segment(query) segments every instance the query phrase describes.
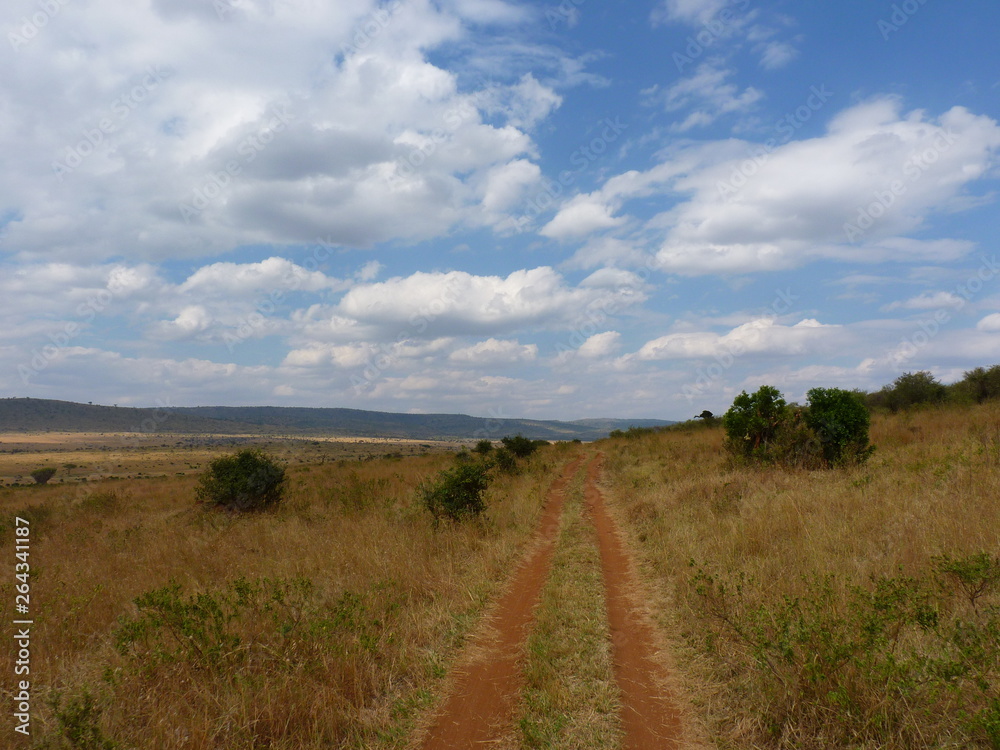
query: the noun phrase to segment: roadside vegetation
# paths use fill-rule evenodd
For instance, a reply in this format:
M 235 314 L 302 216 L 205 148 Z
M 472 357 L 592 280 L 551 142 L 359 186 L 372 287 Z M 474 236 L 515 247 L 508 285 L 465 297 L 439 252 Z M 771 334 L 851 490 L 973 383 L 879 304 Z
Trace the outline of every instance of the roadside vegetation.
M 972 387 L 1000 369 L 970 372 L 960 384 L 940 387 L 928 373 L 907 374 L 876 394 L 812 393 L 807 407 L 789 407 L 775 389 L 741 396 L 719 428 L 703 418 L 665 430 L 626 433 L 604 443 L 615 509 L 656 595 L 660 621 L 675 643 L 682 674 L 719 748 L 1000 748 L 1000 503 L 1000 401 L 975 398 Z M 850 460 L 839 460 L 826 449 L 822 430 L 847 437 Z M 795 444 L 808 446 L 809 460 L 784 460 Z M 840 431 L 815 422 L 818 411 L 828 418 L 840 412 Z M 761 418 L 760 431 L 734 417 Z M 869 425 L 856 406 L 874 406 Z
M 218 513 L 194 502 L 200 488 L 207 499 L 241 497 L 230 457 L 200 475 L 143 480 L 112 480 L 0 490 L 0 544 L 10 549 L 15 515 L 31 521 L 32 608 L 33 747 L 54 749 L 108 748 L 400 748 L 442 692 L 443 680 L 484 606 L 494 598 L 535 530 L 556 454 L 541 450 L 517 461 L 517 472 L 484 488 L 478 522 L 434 525 L 417 488 L 459 465 L 452 454 L 277 466 L 258 453 L 267 487 L 283 473 L 281 501 L 265 500 L 265 513 Z M 0 667 L 13 675 L 12 649 L 3 649 Z M 13 602 L 12 582 L 0 582 L 0 595 Z

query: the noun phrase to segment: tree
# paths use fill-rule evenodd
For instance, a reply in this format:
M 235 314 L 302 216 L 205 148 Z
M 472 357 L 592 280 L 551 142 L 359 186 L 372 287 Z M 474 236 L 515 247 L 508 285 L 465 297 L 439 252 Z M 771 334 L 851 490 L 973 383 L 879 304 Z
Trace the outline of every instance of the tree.
M 481 439 L 476 444 L 472 451 L 481 455 L 488 455 L 492 451 L 494 446 L 490 440 L 486 439 Z
M 235 454 L 218 458 L 211 462 L 207 471 L 200 477 L 196 495 L 199 501 L 210 503 L 228 510 L 242 512 L 260 510 L 276 505 L 282 499 L 285 487 L 285 470 L 277 460 L 259 449 L 245 449 Z
M 847 462 L 862 462 L 869 456 L 873 449 L 869 444 L 870 415 L 867 407 L 860 397 L 853 392 L 835 388 L 813 388 L 807 394 L 808 408 L 804 416 L 806 425 L 815 432 L 821 444 L 823 456 L 828 465 L 832 466 Z
M 886 407 L 894 413 L 902 409 L 906 409 L 916 405 L 939 403 L 946 397 L 947 392 L 946 387 L 942 384 L 928 371 L 920 371 L 913 373 L 905 373 L 896 378 L 891 386 L 885 386 L 880 393 L 881 397 L 875 402 Z
M 727 448 L 734 453 L 745 457 L 772 460 L 770 448 L 777 436 L 786 415 L 787 405 L 780 392 L 775 387 L 764 385 L 750 396 L 744 391 L 734 400 L 733 404 L 723 417 L 723 426 L 727 434 Z
M 524 458 L 530 455 L 536 451 L 540 445 L 545 444 L 545 441 L 534 441 L 519 434 L 513 437 L 507 436 L 502 438 L 501 443 L 515 456 L 519 458 Z
M 715 418 L 713 413 L 708 410 L 703 410 L 700 414 L 695 417 L 695 419 L 702 419 L 707 422 L 712 420 Z
M 29 474 L 38 485 L 44 485 L 54 476 L 57 470 L 56 468 L 48 467 L 47 467 L 34 470 Z
M 490 482 L 490 467 L 487 463 L 475 462 L 460 464 L 441 472 L 435 482 L 421 486 L 420 493 L 422 501 L 437 522 L 443 517 L 455 522 L 481 514 L 486 507 L 482 497 Z

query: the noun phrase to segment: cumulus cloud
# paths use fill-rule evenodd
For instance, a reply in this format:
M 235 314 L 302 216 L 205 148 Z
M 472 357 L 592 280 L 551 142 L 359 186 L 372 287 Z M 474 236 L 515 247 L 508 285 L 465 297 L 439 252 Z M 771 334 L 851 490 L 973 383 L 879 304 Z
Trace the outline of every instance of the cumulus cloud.
M 644 301 L 645 293 L 641 285 L 611 285 L 610 278 L 599 284 L 600 277 L 577 287 L 569 286 L 561 275 L 549 266 L 514 271 L 506 277 L 474 275 L 460 271 L 430 273 L 422 272 L 377 283 L 357 285 L 344 295 L 334 312 L 337 316 L 388 331 L 414 330 L 422 334 L 428 329 L 442 335 L 503 332 L 530 327 L 548 328 L 573 319 L 593 304 L 602 302 L 622 308 Z M 629 280 L 636 278 L 627 272 Z
M 695 359 L 715 357 L 724 354 L 734 356 L 746 354 L 800 355 L 812 351 L 827 350 L 843 330 L 841 326 L 822 324 L 812 319 L 805 319 L 792 326 L 779 325 L 771 318 L 761 318 L 741 325 L 722 335 L 710 332 L 674 333 L 647 342 L 634 356 L 640 360 Z
M 655 254 L 660 268 L 680 274 L 735 273 L 791 268 L 820 257 L 859 261 L 912 260 L 940 261 L 960 258 L 974 246 L 968 241 L 945 238 L 930 240 L 911 238 L 935 213 L 965 209 L 976 182 L 995 167 L 1000 146 L 1000 126 L 992 119 L 956 106 L 935 119 L 920 110 L 903 114 L 896 98 L 880 98 L 851 107 L 834 117 L 823 135 L 803 140 L 757 144 L 734 140 L 676 149 L 667 161 L 645 172 L 632 171 L 610 178 L 597 192 L 568 200 L 549 225 L 557 228 L 571 226 L 572 212 L 585 205 L 591 215 L 615 215 L 627 219 L 628 201 L 652 195 L 688 196 L 646 222 L 648 233 L 660 232 L 663 239 Z
M 983 318 L 978 322 L 976 327 L 978 331 L 991 332 L 989 333 L 1000 331 L 1000 313 L 993 313 Z
M 309 243 L 322 236 L 334 245 L 365 246 L 392 239 L 421 240 L 481 216 L 485 199 L 487 214 L 508 208 L 512 189 L 486 177 L 498 166 L 516 164 L 525 183 L 536 151 L 530 132 L 562 102 L 552 85 L 527 74 L 460 84 L 455 73 L 429 61 L 432 49 L 469 40 L 474 24 L 508 28 L 530 18 L 524 6 L 495 0 L 380 4 L 370 0 L 328 6 L 305 2 L 175 3 L 137 4 L 125 11 L 109 0 L 97 0 L 85 6 L 61 4 L 58 16 L 25 45 L 0 49 L 5 71 L 0 90 L 9 105 L 0 124 L 0 146 L 8 155 L 7 174 L 18 174 L 18 180 L 0 180 L 0 216 L 13 217 L 4 227 L 0 250 L 25 256 L 99 261 L 129 247 L 130 256 L 154 259 L 213 255 L 248 243 Z M 14 0 L 13 17 L 29 16 L 39 8 L 27 0 Z M 531 58 L 530 44 L 507 52 L 497 39 L 497 54 Z M 101 60 L 101 67 L 66 64 L 75 55 Z M 493 36 L 482 36 L 476 44 L 489 48 Z M 41 95 L 56 88 L 65 93 L 59 97 Z

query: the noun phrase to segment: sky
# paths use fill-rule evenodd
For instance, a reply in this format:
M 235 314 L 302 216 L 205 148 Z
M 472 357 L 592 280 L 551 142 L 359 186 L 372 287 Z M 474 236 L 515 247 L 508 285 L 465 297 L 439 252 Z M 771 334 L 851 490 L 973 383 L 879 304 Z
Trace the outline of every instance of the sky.
M 512 0 L 135 0 L 7 0 L 0 19 L 0 395 L 137 406 L 286 405 L 558 419 L 597 417 L 685 419 L 707 409 L 721 414 L 741 391 L 774 384 L 793 402 L 814 387 L 877 389 L 907 371 L 929 370 L 946 383 L 1000 360 L 1000 255 L 997 206 L 1000 142 L 1000 5 L 993 0 L 874 1 L 686 0 L 519 2 Z

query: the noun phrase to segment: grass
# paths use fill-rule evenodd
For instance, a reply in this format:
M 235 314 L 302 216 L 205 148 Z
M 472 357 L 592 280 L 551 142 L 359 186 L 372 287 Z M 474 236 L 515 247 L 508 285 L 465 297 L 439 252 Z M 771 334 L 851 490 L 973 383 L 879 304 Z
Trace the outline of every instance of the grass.
M 605 443 L 614 507 L 655 593 L 663 627 L 673 636 L 682 669 L 719 748 L 817 748 L 998 747 L 1000 623 L 996 586 L 988 587 L 976 608 L 963 600 L 962 587 L 946 573 L 944 560 L 994 559 L 1000 548 L 1000 407 L 945 408 L 874 418 L 871 437 L 878 450 L 866 465 L 849 469 L 816 471 L 733 467 L 722 451 L 722 429 L 677 430 Z
M 485 604 L 493 597 L 534 531 L 550 473 L 550 454 L 533 457 L 524 473 L 487 491 L 488 513 L 476 523 L 433 525 L 414 492 L 419 482 L 453 461 L 445 455 L 291 465 L 289 494 L 276 510 L 244 517 L 194 507 L 195 477 L 166 477 L 154 481 L 120 480 L 0 490 L 0 546 L 12 554 L 14 516 L 31 518 L 33 733 L 35 747 L 238 748 L 402 747 L 421 712 L 433 706 L 446 673 Z M 13 673 L 12 650 L 2 650 L 0 669 Z M 13 601 L 13 582 L 0 582 L 0 597 Z
M 619 717 L 619 693 L 612 670 L 612 657 L 603 578 L 595 528 L 584 507 L 582 483 L 585 469 L 581 469 L 569 486 L 550 577 L 543 589 L 534 627 L 527 644 L 526 685 L 522 698 L 523 711 L 519 724 L 521 731 L 521 747 L 574 750 L 580 748 L 611 748 L 620 746 L 622 733 Z

